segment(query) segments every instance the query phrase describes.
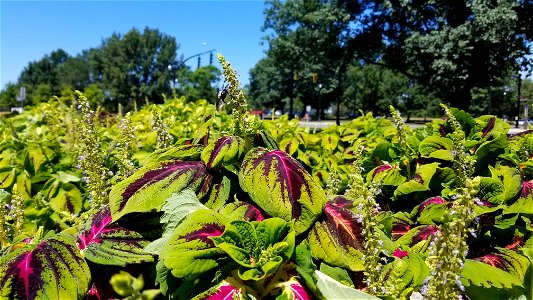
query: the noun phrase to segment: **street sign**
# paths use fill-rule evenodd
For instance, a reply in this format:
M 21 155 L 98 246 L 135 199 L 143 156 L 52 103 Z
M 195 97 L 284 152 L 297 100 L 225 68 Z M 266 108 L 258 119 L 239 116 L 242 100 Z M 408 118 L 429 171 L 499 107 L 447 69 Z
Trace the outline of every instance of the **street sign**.
M 24 102 L 26 99 L 26 89 L 25 87 L 21 87 L 19 91 L 19 95 L 17 96 L 17 100 L 20 102 Z

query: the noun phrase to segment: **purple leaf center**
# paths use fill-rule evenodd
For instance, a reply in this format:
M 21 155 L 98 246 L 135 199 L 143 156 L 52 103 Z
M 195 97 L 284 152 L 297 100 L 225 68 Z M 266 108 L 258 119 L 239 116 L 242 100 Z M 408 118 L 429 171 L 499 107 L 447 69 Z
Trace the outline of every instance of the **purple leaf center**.
M 173 180 L 190 170 L 196 170 L 193 181 L 204 174 L 205 174 L 205 166 L 202 162 L 196 161 L 191 162 L 179 161 L 174 161 L 165 164 L 159 169 L 147 171 L 143 176 L 128 186 L 122 194 L 122 200 L 118 210 L 122 210 L 125 206 L 128 200 L 140 189 L 146 187 L 163 180 L 172 175 L 174 175 Z
M 86 230 L 81 232 L 77 244 L 79 249 L 83 250 L 88 247 L 92 243 L 101 243 L 100 235 L 106 232 L 112 231 L 112 228 L 105 228 L 112 220 L 112 218 L 109 209 L 105 209 L 98 212 L 94 217 L 93 221 L 91 225 L 91 229 L 87 232 Z
M 494 127 L 496 118 L 494 117 L 492 117 L 487 124 L 484 129 L 483 129 L 481 138 L 484 138 Z
M 222 235 L 224 231 L 224 227 L 219 225 L 220 224 L 204 224 L 201 229 L 193 231 L 179 238 L 184 238 L 187 242 L 193 240 L 198 239 L 214 248 L 214 242 L 208 237 L 214 236 L 218 236 Z
M 442 204 L 446 203 L 446 201 L 440 197 L 436 196 L 438 197 L 433 197 L 426 200 L 419 206 L 418 212 L 420 213 L 428 206 L 432 204 Z
M 290 157 L 284 152 L 280 150 L 274 150 L 255 160 L 254 165 L 255 166 L 264 161 L 265 162 L 264 175 L 267 177 L 273 165 L 279 177 L 282 195 L 286 195 L 292 207 L 292 215 L 295 219 L 299 219 L 301 212 L 301 206 L 298 201 L 301 196 L 301 190 L 302 186 L 305 186 L 309 194 L 311 194 L 310 188 L 303 177 L 304 171 L 303 167 L 295 160 Z
M 524 181 L 523 184 L 521 196 L 523 198 L 527 198 L 528 196 L 532 194 L 533 190 L 533 181 Z

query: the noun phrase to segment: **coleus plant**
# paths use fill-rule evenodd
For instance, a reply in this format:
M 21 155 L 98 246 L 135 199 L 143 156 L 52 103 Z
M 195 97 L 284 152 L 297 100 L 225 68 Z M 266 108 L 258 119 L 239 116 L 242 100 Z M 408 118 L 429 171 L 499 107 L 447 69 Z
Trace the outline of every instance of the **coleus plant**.
M 213 109 L 200 112 L 206 124 L 196 127 L 198 133 L 193 137 L 174 139 L 186 145 L 136 155 L 141 168 L 111 189 L 109 206 L 96 211 L 85 225 L 66 229 L 58 233 L 19 238 L 2 251 L 0 273 L 0 295 L 5 298 L 72 298 L 111 297 L 119 273 L 131 279 L 152 278 L 147 284 L 148 291 L 157 286 L 167 298 L 232 299 L 345 299 L 407 298 L 419 296 L 431 274 L 429 260 L 434 241 L 453 218 L 450 212 L 457 200 L 457 151 L 475 158 L 472 180 L 476 197 L 472 215 L 478 218 L 469 228 L 469 235 L 464 237 L 469 249 L 457 285 L 459 293 L 476 300 L 493 296 L 507 299 L 531 296 L 531 255 L 532 176 L 528 168 L 529 137 L 507 142 L 505 123 L 491 116 L 475 119 L 460 111 L 453 112 L 464 133 L 464 149 L 457 149 L 450 120 L 439 120 L 410 133 L 397 119 L 394 128 L 388 120 L 376 121 L 368 115 L 348 125 L 329 129 L 319 138 L 293 128 L 287 135 L 279 131 L 275 137 L 283 136 L 281 150 L 276 140 L 248 114 L 235 75 L 225 66 L 230 88 L 225 102 L 234 112 L 234 121 L 228 131 L 222 131 L 218 119 L 207 116 Z M 78 184 L 76 175 L 58 172 L 49 178 L 44 190 L 62 197 L 54 202 L 55 210 L 69 209 L 67 194 L 59 191 Z M 341 192 L 346 188 L 357 192 L 328 197 L 322 186 L 324 178 L 312 176 L 331 169 L 343 167 Z M 137 285 L 129 290 L 119 289 L 122 296 L 141 293 Z M 360 178 L 353 181 L 351 162 L 360 167 Z M 146 132 L 146 139 L 153 139 L 142 151 L 151 151 L 156 139 Z M 169 105 L 166 115 L 181 111 L 181 107 Z M 451 252 L 435 256 L 444 260 L 453 256 Z M 295 149 L 289 136 L 298 137 Z M 372 290 L 366 283 L 371 275 L 373 281 Z M 124 269 L 133 274 L 129 277 L 118 271 Z M 314 156 L 304 155 L 310 149 L 315 152 Z M 360 143 L 367 147 L 359 152 Z

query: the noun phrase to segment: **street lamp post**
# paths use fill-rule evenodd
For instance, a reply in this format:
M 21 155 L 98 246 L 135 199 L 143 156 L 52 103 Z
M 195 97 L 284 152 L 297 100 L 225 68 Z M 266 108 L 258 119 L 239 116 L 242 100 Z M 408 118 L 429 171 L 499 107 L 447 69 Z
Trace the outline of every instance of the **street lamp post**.
M 318 93 L 319 91 L 318 104 L 318 121 L 321 121 L 321 99 L 322 89 L 322 85 L 320 82 L 318 85 L 319 90 Z
M 212 50 L 207 51 L 190 56 L 185 59 L 178 64 L 177 66 L 173 67 L 172 65 L 168 65 L 168 69 L 170 73 L 172 73 L 173 79 L 172 83 L 172 87 L 175 88 L 177 83 L 176 72 L 184 66 L 187 61 L 191 59 L 196 57 L 200 58 L 201 57 L 200 56 L 205 54 L 210 53 L 210 60 L 212 63 L 212 53 L 217 50 L 216 49 L 212 49 Z M 198 61 L 198 69 L 200 66 L 200 59 Z
M 513 78 L 517 78 L 518 80 L 517 101 L 516 99 L 516 110 L 517 114 L 515 122 L 515 128 L 518 128 L 519 126 L 519 122 L 520 108 L 521 90 L 521 77 L 519 73 L 518 75 L 510 76 Z M 525 120 L 525 122 L 528 122 L 528 120 Z

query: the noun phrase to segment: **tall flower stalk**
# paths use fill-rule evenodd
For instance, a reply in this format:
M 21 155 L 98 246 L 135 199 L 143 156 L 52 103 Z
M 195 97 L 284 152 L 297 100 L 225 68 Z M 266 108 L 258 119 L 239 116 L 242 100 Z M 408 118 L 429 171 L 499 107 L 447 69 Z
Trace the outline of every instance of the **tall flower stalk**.
M 396 129 L 401 151 L 402 159 L 403 164 L 406 166 L 407 172 L 407 176 L 410 180 L 412 178 L 411 171 L 411 162 L 409 149 L 411 149 L 408 143 L 407 138 L 408 140 L 408 135 L 411 131 L 410 127 L 405 124 L 399 112 L 392 106 L 390 106 L 390 112 L 392 116 L 392 121 Z
M 222 97 L 223 105 L 231 106 L 233 119 L 231 121 L 232 134 L 238 136 L 244 137 L 254 135 L 257 129 L 256 121 L 256 117 L 248 113 L 248 106 L 243 92 L 240 88 L 240 84 L 238 80 L 236 72 L 221 54 L 216 54 L 223 68 L 223 75 L 227 83 L 225 90 L 223 92 L 224 96 Z
M 428 261 L 430 268 L 430 275 L 422 289 L 422 294 L 428 299 L 458 299 L 464 290 L 461 280 L 461 274 L 468 251 L 467 237 L 470 232 L 469 227 L 474 218 L 475 195 L 477 191 L 477 185 L 475 180 L 471 179 L 473 172 L 474 160 L 467 152 L 465 145 L 465 134 L 456 118 L 446 106 L 442 105 L 454 130 L 449 136 L 453 142 L 452 154 L 454 158 L 454 167 L 456 178 L 456 192 L 455 199 L 449 212 L 449 221 L 441 226 L 441 231 L 437 234 L 431 244 L 430 254 Z
M 81 170 L 84 176 L 82 179 L 86 185 L 89 193 L 89 203 L 92 209 L 96 209 L 103 205 L 108 203 L 108 195 L 109 185 L 108 187 L 109 170 L 101 163 L 105 160 L 101 151 L 101 142 L 100 137 L 97 131 L 96 120 L 97 116 L 91 108 L 87 99 L 81 92 L 75 91 L 78 98 L 78 109 L 81 113 L 79 118 L 76 121 L 78 136 L 75 151 L 78 162 L 77 168 Z
M 373 181 L 369 183 L 365 182 L 362 174 L 363 146 L 357 143 L 355 153 L 356 159 L 351 166 L 348 189 L 346 195 L 354 199 L 360 199 L 361 201 L 357 208 L 359 221 L 361 220 L 363 229 L 362 233 L 364 240 L 363 259 L 365 268 L 364 272 L 367 288 L 370 293 L 376 295 L 382 293 L 380 280 L 382 268 L 382 264 L 380 256 L 384 250 L 383 242 L 381 238 L 379 229 L 381 226 L 376 217 L 380 210 L 379 205 L 374 198 L 381 192 L 381 181 L 378 177 Z
M 132 175 L 135 170 L 135 165 L 132 160 L 133 152 L 136 139 L 134 126 L 133 128 L 131 120 L 131 115 L 129 112 L 124 116 L 122 117 L 118 126 L 120 136 L 119 141 L 116 145 L 119 151 L 117 153 L 118 172 L 117 176 L 119 180 L 124 179 Z
M 172 145 L 173 138 L 169 131 L 169 127 L 162 119 L 157 110 L 153 109 L 152 112 L 153 117 L 152 118 L 152 132 L 156 132 L 157 136 L 156 149 L 163 149 L 167 148 Z

